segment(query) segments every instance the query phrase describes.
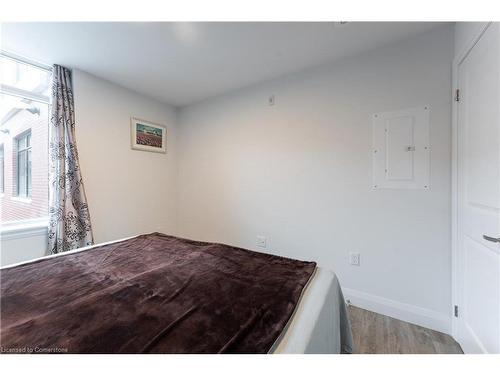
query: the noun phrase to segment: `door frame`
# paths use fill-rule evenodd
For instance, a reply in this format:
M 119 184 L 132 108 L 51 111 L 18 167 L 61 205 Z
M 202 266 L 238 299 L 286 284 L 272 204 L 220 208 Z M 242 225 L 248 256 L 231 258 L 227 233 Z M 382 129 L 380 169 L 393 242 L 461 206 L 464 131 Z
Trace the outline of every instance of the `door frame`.
M 452 64 L 452 155 L 451 196 L 452 202 L 451 212 L 452 218 L 451 222 L 452 228 L 451 227 L 452 273 L 451 285 L 452 305 L 450 306 L 451 318 L 451 330 L 453 338 L 457 340 L 458 328 L 458 320 L 454 314 L 454 306 L 458 304 L 459 295 L 458 290 L 458 259 L 460 242 L 459 241 L 459 213 L 458 190 L 458 103 L 455 98 L 459 78 L 458 73 L 459 66 L 468 55 L 472 49 L 477 43 L 492 23 L 488 22 L 479 29 L 461 51 L 455 57 Z

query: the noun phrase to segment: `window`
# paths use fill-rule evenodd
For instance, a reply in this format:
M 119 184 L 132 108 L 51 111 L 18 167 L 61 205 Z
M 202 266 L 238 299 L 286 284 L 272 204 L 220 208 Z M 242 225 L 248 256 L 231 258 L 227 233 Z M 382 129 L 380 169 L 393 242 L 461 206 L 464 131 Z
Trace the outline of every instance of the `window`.
M 4 149 L 3 145 L 4 144 L 0 145 L 0 193 L 3 194 L 4 192 Z
M 1 53 L 0 58 L 0 111 L 1 181 L 2 194 L 0 198 L 2 214 L 0 224 L 7 229 L 7 225 L 26 225 L 22 223 L 46 220 L 48 215 L 48 134 L 49 112 L 49 93 L 51 77 L 51 69 L 36 65 L 19 58 Z
M 31 148 L 31 131 L 29 131 L 16 138 L 17 150 L 17 196 L 22 197 L 31 197 L 31 155 L 32 151 Z

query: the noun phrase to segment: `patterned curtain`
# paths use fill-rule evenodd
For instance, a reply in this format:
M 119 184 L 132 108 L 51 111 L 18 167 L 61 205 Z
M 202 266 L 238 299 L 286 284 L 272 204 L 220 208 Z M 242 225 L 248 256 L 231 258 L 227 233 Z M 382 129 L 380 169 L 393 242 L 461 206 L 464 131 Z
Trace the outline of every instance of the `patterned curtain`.
M 93 238 L 89 212 L 79 165 L 77 149 L 75 141 L 75 117 L 71 73 L 69 69 L 58 65 L 53 65 L 52 104 L 49 137 L 49 228 L 49 252 L 54 254 L 93 244 Z

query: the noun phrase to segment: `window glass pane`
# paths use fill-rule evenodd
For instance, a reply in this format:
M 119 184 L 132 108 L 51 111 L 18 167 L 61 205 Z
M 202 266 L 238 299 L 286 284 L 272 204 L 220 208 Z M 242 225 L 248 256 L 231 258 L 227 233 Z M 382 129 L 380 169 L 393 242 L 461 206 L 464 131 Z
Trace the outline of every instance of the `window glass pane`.
M 27 138 L 26 136 L 22 136 L 18 139 L 17 143 L 18 151 L 24 150 L 26 147 L 26 142 Z
M 0 192 L 3 193 L 4 191 L 4 149 L 2 144 L 0 147 Z
M 26 151 L 20 151 L 22 152 L 18 152 L 18 164 L 17 162 L 18 176 L 17 184 L 18 190 L 18 196 L 23 197 L 27 196 L 26 195 L 27 170 L 26 168 L 27 164 L 26 155 Z
M 2 214 L 0 224 L 48 217 L 48 139 L 49 97 L 51 78 L 51 72 L 30 64 L 0 55 L 0 145 L 4 145 L 3 170 L 3 178 L 4 192 L 0 198 Z M 20 200 L 16 197 L 30 197 L 29 201 Z
M 4 194 L 0 197 L 1 205 L 1 224 L 47 217 L 48 213 L 48 128 L 49 104 L 12 96 L 5 93 L 0 95 L 0 142 L 4 147 Z M 29 197 L 30 201 L 26 202 L 17 200 L 16 197 Z
M 0 75 L 2 78 L 2 85 L 10 86 L 19 89 L 32 92 L 39 95 L 48 96 L 49 94 L 50 78 L 50 72 L 32 65 L 29 65 L 4 56 L 0 56 Z
M 10 120 L 21 112 L 27 112 L 24 117 L 29 121 L 35 120 L 40 116 L 45 116 L 44 108 L 49 106 L 47 104 L 7 94 L 0 94 L 0 133 L 6 134 L 7 128 L 6 130 L 7 123 Z M 11 134 L 10 137 L 15 137 L 19 134 Z M 29 120 L 27 114 L 33 115 Z
M 31 179 L 32 181 L 32 165 L 31 156 L 32 154 L 31 149 L 29 149 L 25 152 L 27 152 L 27 194 L 30 198 L 31 196 L 32 184 Z

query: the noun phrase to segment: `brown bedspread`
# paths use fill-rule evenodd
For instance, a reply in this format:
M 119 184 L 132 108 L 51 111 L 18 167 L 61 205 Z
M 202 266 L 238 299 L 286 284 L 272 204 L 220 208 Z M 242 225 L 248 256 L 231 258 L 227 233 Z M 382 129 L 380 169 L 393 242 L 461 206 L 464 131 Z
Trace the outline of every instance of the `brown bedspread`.
M 1 270 L 1 331 L 0 344 L 3 352 L 133 353 L 267 353 L 290 319 L 302 293 L 315 268 L 315 264 L 255 252 L 220 244 L 198 242 L 154 233 L 76 253 L 46 259 Z

